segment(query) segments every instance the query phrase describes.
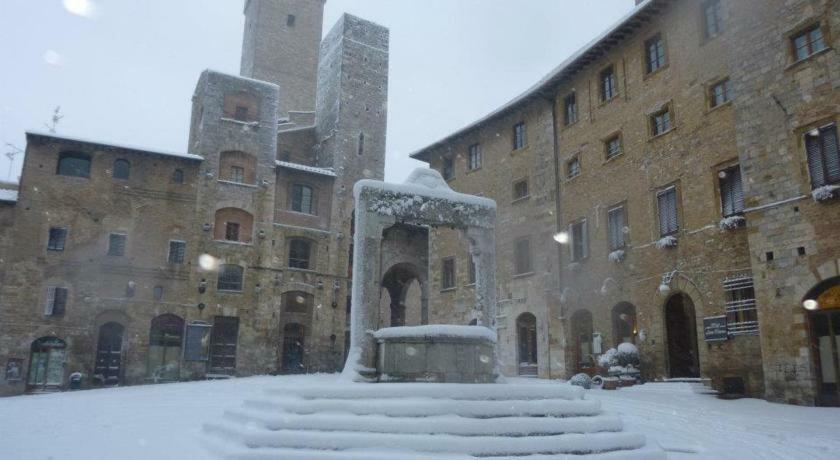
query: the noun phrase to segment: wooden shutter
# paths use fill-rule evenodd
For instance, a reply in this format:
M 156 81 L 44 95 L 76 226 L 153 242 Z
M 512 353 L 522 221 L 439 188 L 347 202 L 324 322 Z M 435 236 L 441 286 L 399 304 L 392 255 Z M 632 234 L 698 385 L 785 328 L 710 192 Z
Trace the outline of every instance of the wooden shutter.
M 666 190 L 659 192 L 658 197 L 659 218 L 660 236 L 665 236 L 673 233 L 678 230 L 677 203 L 676 202 L 676 189 L 672 187 Z
M 56 287 L 52 286 L 47 288 L 47 293 L 44 313 L 47 317 L 53 315 L 54 308 Z
M 67 299 L 68 290 L 66 288 L 56 287 L 54 293 L 54 297 L 52 315 L 64 315 Z
M 808 164 L 811 177 L 812 187 L 815 188 L 820 187 L 826 184 L 825 172 L 820 143 L 820 138 L 806 135 L 805 139 Z
M 823 158 L 822 157 L 825 167 L 825 182 L 832 183 L 840 182 L 840 153 L 838 150 L 838 143 L 836 126 L 831 126 L 822 130 L 821 135 Z
M 737 166 L 731 169 L 731 176 L 733 203 L 733 213 L 738 214 L 743 213 L 744 209 L 744 198 L 742 180 L 740 168 L 741 167 Z
M 582 246 L 582 259 L 588 258 L 588 230 L 587 221 L 585 220 L 581 222 Z
M 608 216 L 608 225 L 609 231 L 610 249 L 615 250 L 624 246 L 623 228 L 624 226 L 624 207 L 618 207 L 609 211 Z

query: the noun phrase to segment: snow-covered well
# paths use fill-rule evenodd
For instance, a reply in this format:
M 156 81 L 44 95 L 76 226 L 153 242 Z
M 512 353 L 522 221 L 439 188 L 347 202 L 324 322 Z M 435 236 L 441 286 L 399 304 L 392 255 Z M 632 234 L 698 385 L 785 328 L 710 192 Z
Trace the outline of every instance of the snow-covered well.
M 353 190 L 356 199 L 351 322 L 351 343 L 343 378 L 359 382 L 385 381 L 395 372 L 403 376 L 416 375 L 418 381 L 428 381 L 427 373 L 436 373 L 435 381 L 447 381 L 447 375 L 456 376 L 458 368 L 482 369 L 489 364 L 479 359 L 488 355 L 483 352 L 473 355 L 458 352 L 459 347 L 433 346 L 434 359 L 393 359 L 387 375 L 383 373 L 384 360 L 376 360 L 378 346 L 384 346 L 383 354 L 413 352 L 419 357 L 427 351 L 427 346 L 419 347 L 418 342 L 432 343 L 441 342 L 441 337 L 433 335 L 402 336 L 393 331 L 376 335 L 380 323 L 379 312 L 380 290 L 392 269 L 400 268 L 412 273 L 421 282 L 421 289 L 427 289 L 428 260 L 423 251 L 405 249 L 417 247 L 420 239 L 428 240 L 428 227 L 442 226 L 461 230 L 469 245 L 476 267 L 475 300 L 473 315 L 477 326 L 483 326 L 495 338 L 496 299 L 495 276 L 495 234 L 496 206 L 494 200 L 453 192 L 436 170 L 418 168 L 412 172 L 403 185 L 371 180 L 358 181 Z M 448 330 L 447 343 L 461 343 L 462 349 L 469 342 L 486 344 L 485 339 L 474 337 L 470 328 L 454 329 Z M 490 364 L 494 375 L 498 375 L 495 340 L 491 343 Z M 425 325 L 429 321 L 425 307 L 420 321 Z M 411 368 L 421 364 L 425 366 L 436 366 L 434 370 Z M 462 362 L 467 355 L 472 356 L 469 363 Z M 453 367 L 452 373 L 439 367 Z M 488 381 L 483 376 L 475 381 Z

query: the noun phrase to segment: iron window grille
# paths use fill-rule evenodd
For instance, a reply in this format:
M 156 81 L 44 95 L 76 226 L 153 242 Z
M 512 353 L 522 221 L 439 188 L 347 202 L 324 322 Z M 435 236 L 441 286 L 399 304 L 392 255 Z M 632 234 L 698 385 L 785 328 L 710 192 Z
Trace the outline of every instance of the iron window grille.
M 185 260 L 186 242 L 173 240 L 168 243 L 169 244 L 168 263 L 173 264 L 183 264 Z
M 616 135 L 606 141 L 606 158 L 609 159 L 616 157 L 622 153 L 622 148 L 621 137 L 618 135 Z
M 243 270 L 242 266 L 226 264 L 220 266 L 217 284 L 217 289 L 221 291 L 230 291 L 241 292 L 243 289 Z
M 754 282 L 752 276 L 744 276 L 742 275 L 728 278 L 723 281 L 723 286 L 726 297 L 726 302 L 725 306 L 727 318 L 727 329 L 730 336 L 758 334 L 759 328 L 757 316 L 757 310 L 754 287 Z

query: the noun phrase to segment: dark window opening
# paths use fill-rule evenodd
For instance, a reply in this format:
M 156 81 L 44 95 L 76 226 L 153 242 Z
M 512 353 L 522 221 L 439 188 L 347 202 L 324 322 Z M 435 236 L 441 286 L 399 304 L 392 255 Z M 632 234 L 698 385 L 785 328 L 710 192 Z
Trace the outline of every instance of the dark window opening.
M 645 45 L 646 46 L 647 72 L 650 73 L 660 69 L 666 65 L 666 57 L 664 43 L 661 36 L 658 35 L 647 41 Z
M 67 235 L 67 228 L 61 227 L 52 227 L 49 231 L 49 237 L 47 250 L 52 251 L 63 251 L 65 248 L 66 239 Z
M 217 289 L 221 291 L 243 291 L 243 275 L 244 269 L 238 265 L 225 264 L 220 266 L 217 284 Z
M 513 188 L 513 197 L 514 201 L 524 199 L 529 197 L 529 185 L 527 180 L 523 179 L 514 183 Z
M 235 374 L 239 323 L 239 318 L 235 317 L 215 316 L 211 333 L 211 338 L 209 372 L 219 374 L 231 375 Z
M 454 178 L 454 160 L 449 157 L 444 157 L 443 160 L 442 172 L 442 176 L 445 180 L 449 180 Z
M 287 15 L 287 19 L 286 23 L 288 27 L 294 27 L 296 23 L 296 16 L 294 15 Z
M 294 239 L 290 241 L 289 248 L 288 266 L 291 268 L 305 269 L 306 270 L 310 269 L 311 251 L 311 244 L 308 240 Z
M 569 233 L 571 241 L 570 247 L 571 255 L 571 260 L 574 262 L 579 262 L 588 257 L 588 229 L 587 222 L 585 219 L 578 222 L 571 224 Z
M 565 97 L 564 102 L 565 111 L 564 112 L 564 122 L 567 126 L 575 123 L 578 119 L 578 111 L 576 101 L 576 93 L 571 93 Z
M 114 162 L 112 178 L 126 180 L 130 178 L 130 164 L 127 160 L 119 159 Z
M 514 274 L 519 275 L 533 272 L 533 267 L 531 249 L 531 242 L 530 237 L 524 237 L 519 239 L 515 242 L 514 255 Z
M 225 233 L 225 240 L 230 241 L 234 241 L 238 242 L 240 234 L 240 224 L 236 222 L 226 222 Z
M 51 286 L 47 290 L 47 296 L 45 306 L 45 316 L 60 316 L 64 315 L 68 298 L 68 288 Z
M 172 177 L 172 182 L 176 184 L 183 184 L 184 180 L 184 174 L 183 170 L 179 169 L 175 169 L 173 172 Z
M 90 178 L 91 163 L 91 159 L 90 155 L 78 152 L 64 152 L 59 155 L 59 158 L 57 168 L 57 174 L 65 176 Z
M 238 105 L 235 107 L 234 118 L 239 121 L 250 121 L 249 111 L 249 107 L 245 106 Z
M 450 289 L 455 287 L 455 258 L 447 258 L 442 261 L 442 289 Z
M 292 186 L 292 211 L 308 214 L 315 214 L 313 205 L 314 197 L 313 189 L 309 186 L 298 184 Z
M 182 241 L 169 241 L 169 247 L 168 262 L 171 264 L 183 264 L 185 260 L 186 242 Z
M 519 122 L 514 127 L 514 133 L 513 146 L 514 150 L 518 150 L 524 148 L 526 145 L 526 130 L 524 122 Z
M 113 233 L 109 235 L 109 239 L 108 256 L 124 256 L 125 254 L 127 235 L 123 234 Z
M 613 67 L 611 66 L 601 72 L 600 77 L 600 81 L 601 101 L 604 102 L 608 101 L 614 98 L 617 94 L 616 75 Z
M 734 166 L 719 172 L 719 181 L 722 206 L 722 213 L 723 217 L 729 217 L 743 214 L 744 210 L 744 198 L 742 186 L 742 180 L 739 166 Z

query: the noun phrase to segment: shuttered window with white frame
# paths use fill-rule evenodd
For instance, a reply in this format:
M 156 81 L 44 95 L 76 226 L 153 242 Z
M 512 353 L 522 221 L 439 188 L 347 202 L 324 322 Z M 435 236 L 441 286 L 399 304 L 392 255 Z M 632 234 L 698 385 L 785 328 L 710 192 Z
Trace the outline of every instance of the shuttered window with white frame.
M 836 124 L 831 124 L 808 132 L 805 136 L 805 143 L 809 169 L 811 178 L 812 188 L 816 188 L 840 182 L 840 147 L 838 147 L 838 140 Z
M 720 191 L 723 217 L 728 217 L 743 214 L 744 210 L 744 199 L 740 167 L 737 165 L 723 170 L 719 172 L 720 186 Z
M 571 258 L 573 262 L 578 262 L 584 259 L 588 256 L 588 236 L 587 221 L 584 219 L 570 225 L 569 232 L 571 239 L 570 252 L 571 250 Z
M 608 226 L 610 249 L 613 251 L 623 249 L 626 245 L 625 234 L 624 230 L 625 226 L 625 210 L 623 205 L 621 206 L 616 206 L 608 211 Z
M 65 312 L 68 295 L 68 289 L 66 288 L 54 286 L 49 286 L 47 289 L 44 314 L 47 316 L 62 316 Z
M 664 237 L 676 233 L 679 229 L 679 224 L 677 202 L 677 193 L 676 186 L 672 186 L 657 192 L 657 201 L 658 213 L 660 236 Z

